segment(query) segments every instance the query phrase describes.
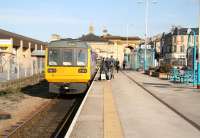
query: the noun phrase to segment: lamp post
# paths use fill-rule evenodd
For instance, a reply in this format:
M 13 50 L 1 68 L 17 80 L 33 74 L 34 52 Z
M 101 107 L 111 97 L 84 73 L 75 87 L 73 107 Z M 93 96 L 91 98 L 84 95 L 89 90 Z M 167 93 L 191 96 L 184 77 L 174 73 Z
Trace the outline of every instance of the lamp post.
M 188 44 L 189 46 L 190 36 L 192 32 L 194 36 L 194 41 L 193 56 L 193 86 L 195 86 L 196 80 L 196 70 L 197 65 L 196 56 L 197 51 L 195 50 L 197 49 L 196 46 L 196 32 L 190 28 L 189 28 L 187 32 L 188 34 Z M 199 81 L 198 82 L 199 77 L 198 79 L 197 77 L 197 85 Z M 197 69 L 199 71 L 199 67 Z M 198 71 L 198 75 L 199 73 Z
M 199 33 L 198 36 L 199 34 L 198 39 L 198 57 L 197 70 L 197 75 L 198 73 L 197 80 L 197 89 L 200 89 L 200 0 L 199 1 L 199 16 L 198 14 L 199 18 L 199 26 L 198 31 L 199 29 Z
M 148 23 L 149 9 L 149 0 L 145 0 L 144 3 L 145 1 L 145 43 L 144 58 L 144 71 L 148 70 L 147 69 L 147 54 L 146 56 L 147 52 L 147 43 L 148 29 Z M 154 1 L 151 3 L 155 4 L 158 2 Z M 138 2 L 141 3 L 143 2 Z

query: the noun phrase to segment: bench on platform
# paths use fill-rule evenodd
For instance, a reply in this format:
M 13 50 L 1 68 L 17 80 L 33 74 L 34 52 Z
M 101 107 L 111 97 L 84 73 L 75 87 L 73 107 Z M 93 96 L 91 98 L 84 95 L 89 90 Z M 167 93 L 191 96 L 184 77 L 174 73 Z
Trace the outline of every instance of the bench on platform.
M 170 70 L 169 76 L 169 80 L 173 81 L 174 82 L 186 83 L 190 83 L 193 82 L 193 74 L 192 70 L 181 70 L 174 68 Z

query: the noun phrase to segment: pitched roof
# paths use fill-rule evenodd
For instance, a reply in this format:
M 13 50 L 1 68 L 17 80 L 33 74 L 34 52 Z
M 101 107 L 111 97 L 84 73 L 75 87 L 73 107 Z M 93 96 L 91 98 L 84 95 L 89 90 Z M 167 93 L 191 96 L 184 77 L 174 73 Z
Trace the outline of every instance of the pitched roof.
M 189 28 L 177 28 L 177 27 L 172 31 L 173 35 L 187 35 L 188 31 Z M 199 28 L 191 28 L 192 32 L 193 30 L 198 36 L 199 30 Z
M 109 35 L 105 35 L 107 36 L 102 36 L 102 38 L 109 40 L 117 39 L 122 40 L 127 40 L 127 37 L 117 36 Z M 141 38 L 137 36 L 133 36 L 129 37 L 128 35 L 128 39 L 131 40 L 141 40 Z
M 81 36 L 83 37 L 77 38 L 82 41 L 93 42 L 109 42 L 107 40 L 96 35 L 92 33 L 90 33 L 86 35 Z
M 28 37 L 18 34 L 11 32 L 1 29 L 0 30 L 0 37 L 4 39 L 11 38 L 15 39 L 13 40 L 15 41 L 13 42 L 22 40 L 26 42 L 31 42 L 36 44 L 47 45 L 47 43 L 42 41 L 38 40 Z

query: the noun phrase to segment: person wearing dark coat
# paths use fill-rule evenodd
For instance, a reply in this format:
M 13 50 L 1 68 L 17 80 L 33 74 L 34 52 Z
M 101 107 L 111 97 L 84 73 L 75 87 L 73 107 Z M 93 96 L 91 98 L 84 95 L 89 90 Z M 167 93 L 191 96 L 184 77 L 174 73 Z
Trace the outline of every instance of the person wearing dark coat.
M 118 73 L 120 66 L 119 60 L 117 59 L 115 63 L 115 67 L 117 71 L 117 73 Z
M 106 76 L 107 79 L 107 74 L 108 70 L 107 72 L 106 62 L 104 58 L 103 57 L 100 68 L 100 73 L 99 80 L 103 79 L 101 78 L 101 74 L 103 74 L 103 72 Z
M 123 68 L 125 71 L 126 65 L 126 61 L 124 59 L 123 64 Z

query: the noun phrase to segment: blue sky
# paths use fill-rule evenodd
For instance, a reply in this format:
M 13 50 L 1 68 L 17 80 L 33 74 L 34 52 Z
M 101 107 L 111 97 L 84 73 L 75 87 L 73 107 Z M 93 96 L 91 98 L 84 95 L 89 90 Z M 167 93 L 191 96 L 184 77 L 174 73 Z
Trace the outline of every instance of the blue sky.
M 126 29 L 127 24 L 129 24 L 129 32 L 128 30 L 130 36 L 136 36 L 144 37 L 145 28 L 144 19 L 145 16 L 144 11 L 144 3 L 138 3 L 145 0 L 5 0 L 1 1 L 0 8 L 0 28 L 45 41 L 49 40 L 51 34 L 56 33 L 61 35 L 65 37 L 71 37 L 75 38 L 80 36 L 88 32 L 88 27 L 91 23 L 94 26 L 96 34 L 100 35 L 102 34 L 102 30 L 105 26 L 111 34 L 116 35 L 122 35 L 126 36 L 127 32 Z M 171 25 L 180 25 L 186 27 L 197 27 L 198 23 L 198 19 L 199 5 L 198 0 L 157 0 L 157 5 L 150 2 L 154 0 L 150 0 L 149 15 L 149 35 L 153 35 L 164 32 L 168 32 Z

